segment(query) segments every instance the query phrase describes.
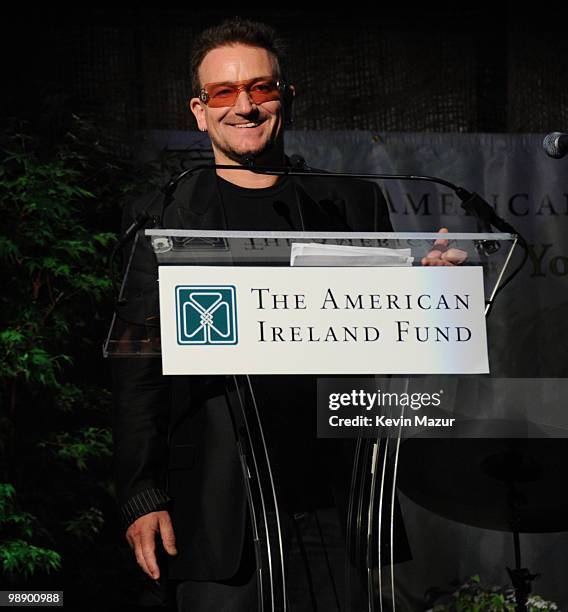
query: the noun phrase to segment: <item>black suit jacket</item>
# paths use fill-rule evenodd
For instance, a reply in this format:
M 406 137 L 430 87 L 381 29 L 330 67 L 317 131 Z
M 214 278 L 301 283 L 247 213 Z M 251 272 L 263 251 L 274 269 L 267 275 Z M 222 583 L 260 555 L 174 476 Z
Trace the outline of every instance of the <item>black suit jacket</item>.
M 169 508 L 177 541 L 178 556 L 168 558 L 168 574 L 170 578 L 207 580 L 223 580 L 234 575 L 239 565 L 245 530 L 247 500 L 229 412 L 223 396 L 224 377 L 182 376 L 162 376 L 160 358 L 118 358 L 112 360 L 115 405 L 113 422 L 115 486 L 124 528 L 141 515 L 154 510 Z M 305 230 L 322 231 L 392 231 L 386 201 L 375 183 L 359 180 L 302 176 L 292 177 Z M 205 171 L 181 183 L 177 190 L 175 200 L 166 211 L 163 227 L 191 229 L 227 229 L 214 173 Z M 156 261 L 146 239 L 141 237 L 134 255 L 126 289 L 128 316 L 142 318 L 144 314 L 158 310 Z M 161 199 L 154 192 L 126 203 L 122 227 L 128 227 L 137 214 L 154 201 L 152 212 L 158 213 Z

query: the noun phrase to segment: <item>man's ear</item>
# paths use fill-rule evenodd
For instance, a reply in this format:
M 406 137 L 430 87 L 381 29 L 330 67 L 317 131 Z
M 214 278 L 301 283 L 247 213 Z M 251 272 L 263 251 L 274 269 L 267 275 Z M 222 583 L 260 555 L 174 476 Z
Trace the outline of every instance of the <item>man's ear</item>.
M 207 131 L 207 123 L 205 113 L 205 109 L 201 101 L 196 97 L 189 99 L 188 105 L 191 111 L 195 116 L 198 128 L 201 131 Z

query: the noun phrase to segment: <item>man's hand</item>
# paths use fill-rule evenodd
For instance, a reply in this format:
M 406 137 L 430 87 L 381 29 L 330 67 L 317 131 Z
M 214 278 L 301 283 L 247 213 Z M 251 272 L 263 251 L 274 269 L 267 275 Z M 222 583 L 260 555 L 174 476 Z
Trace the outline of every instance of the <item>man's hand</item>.
M 440 238 L 435 241 L 433 249 L 421 260 L 422 266 L 452 266 L 462 264 L 467 258 L 467 252 L 459 249 L 453 248 L 448 249 L 448 240 Z M 448 233 L 448 228 L 441 228 L 438 233 Z
M 156 532 L 160 533 L 164 549 L 171 555 L 177 554 L 177 550 L 175 544 L 175 537 L 169 513 L 166 510 L 162 511 L 151 512 L 140 517 L 129 526 L 126 532 L 126 538 L 130 546 L 134 551 L 138 563 L 144 572 L 150 577 L 156 580 L 160 577 L 159 567 L 156 560 L 155 549 L 155 536 Z

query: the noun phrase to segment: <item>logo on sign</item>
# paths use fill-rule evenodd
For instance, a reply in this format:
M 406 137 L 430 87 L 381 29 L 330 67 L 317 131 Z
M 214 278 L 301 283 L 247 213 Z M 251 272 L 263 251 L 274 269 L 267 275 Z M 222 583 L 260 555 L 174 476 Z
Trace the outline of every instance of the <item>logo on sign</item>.
M 200 286 L 176 286 L 176 293 L 177 335 L 178 344 L 187 345 L 224 345 L 237 344 L 236 293 L 235 287 L 231 285 Z

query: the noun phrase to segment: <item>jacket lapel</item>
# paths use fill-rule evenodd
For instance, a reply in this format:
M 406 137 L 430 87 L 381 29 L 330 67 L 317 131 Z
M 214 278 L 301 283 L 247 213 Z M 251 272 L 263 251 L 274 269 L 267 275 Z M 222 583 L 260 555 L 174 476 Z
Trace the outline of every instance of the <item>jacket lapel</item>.
M 299 205 L 301 206 L 305 229 L 312 231 L 349 231 L 350 229 L 345 220 L 345 202 L 336 198 L 330 189 L 332 182 L 327 179 L 319 177 L 306 178 L 298 176 L 293 178 Z
M 175 199 L 171 206 L 170 216 L 167 220 L 168 227 L 184 229 L 217 229 L 222 230 L 227 229 L 218 190 L 214 170 L 205 170 L 181 184 L 176 192 Z

